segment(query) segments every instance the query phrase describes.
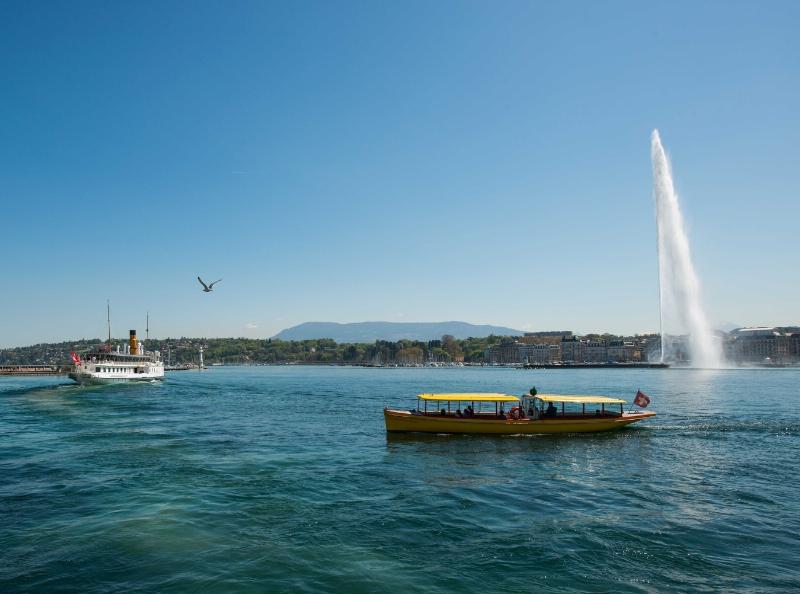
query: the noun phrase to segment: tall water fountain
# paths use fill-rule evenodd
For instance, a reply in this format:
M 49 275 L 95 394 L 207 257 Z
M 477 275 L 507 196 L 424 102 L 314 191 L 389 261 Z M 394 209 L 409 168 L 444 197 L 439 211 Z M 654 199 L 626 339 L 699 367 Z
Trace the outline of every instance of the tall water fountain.
M 658 250 L 660 293 L 661 349 L 661 362 L 674 361 L 677 357 L 675 337 L 687 335 L 687 345 L 692 366 L 706 368 L 719 368 L 722 362 L 721 349 L 711 330 L 701 303 L 699 282 L 692 263 L 689 243 L 673 182 L 670 164 L 661 142 L 658 130 L 652 132 L 651 148 L 658 233 Z

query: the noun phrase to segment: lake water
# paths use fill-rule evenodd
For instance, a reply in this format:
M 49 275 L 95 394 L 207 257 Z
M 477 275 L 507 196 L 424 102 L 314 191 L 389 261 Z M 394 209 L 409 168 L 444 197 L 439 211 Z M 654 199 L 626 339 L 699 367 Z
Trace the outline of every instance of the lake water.
M 163 384 L 80 388 L 57 378 L 0 378 L 0 591 L 297 592 L 704 592 L 775 592 L 800 590 L 800 370 L 643 370 L 377 369 L 318 367 L 260 367 L 172 373 Z M 638 387 L 651 396 L 658 417 L 616 433 L 566 436 L 387 436 L 383 427 L 382 406 L 410 407 L 420 391 L 478 391 L 525 392 L 533 385 L 548 392 L 605 394 L 632 399 Z

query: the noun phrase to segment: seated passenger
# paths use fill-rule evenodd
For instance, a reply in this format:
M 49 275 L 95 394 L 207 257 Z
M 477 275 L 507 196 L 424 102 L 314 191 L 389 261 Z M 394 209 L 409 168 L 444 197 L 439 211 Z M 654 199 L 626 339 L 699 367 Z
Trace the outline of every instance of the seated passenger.
M 460 418 L 463 417 L 461 409 L 459 407 L 456 412 L 456 416 Z
M 545 416 L 548 418 L 555 418 L 557 415 L 557 410 L 553 403 L 551 402 L 550 402 L 546 411 Z
M 465 412 L 467 416 L 472 417 L 475 415 L 474 410 L 472 406 L 473 405 L 468 405 Z
M 440 416 L 447 416 L 447 414 L 446 409 L 442 408 L 440 411 Z

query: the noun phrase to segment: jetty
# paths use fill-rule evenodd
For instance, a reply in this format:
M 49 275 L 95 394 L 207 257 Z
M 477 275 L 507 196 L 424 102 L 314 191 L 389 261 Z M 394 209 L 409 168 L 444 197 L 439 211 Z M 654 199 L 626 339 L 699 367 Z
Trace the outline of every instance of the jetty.
M 72 367 L 71 365 L 0 365 L 0 376 L 54 376 L 67 375 Z
M 663 369 L 671 366 L 667 363 L 631 362 L 621 362 L 617 363 L 609 362 L 604 363 L 596 362 L 594 363 L 535 363 L 522 365 L 520 369 L 594 369 L 598 368 L 613 369 Z

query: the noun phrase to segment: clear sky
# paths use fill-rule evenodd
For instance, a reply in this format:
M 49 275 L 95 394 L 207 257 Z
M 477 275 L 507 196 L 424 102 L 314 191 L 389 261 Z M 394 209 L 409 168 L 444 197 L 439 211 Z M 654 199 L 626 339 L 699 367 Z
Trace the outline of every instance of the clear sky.
M 800 41 L 799 2 L 258 2 L 3 2 L 0 6 L 0 240 L 3 255 L 0 294 L 0 346 L 105 335 L 105 299 L 111 299 L 115 336 L 143 326 L 148 309 L 153 336 L 269 336 L 300 321 L 463 321 L 500 324 L 527 330 L 642 332 L 658 329 L 656 240 L 649 147 L 651 129 L 658 128 L 671 155 L 710 320 L 746 325 L 800 323 L 800 162 Z M 201 292 L 195 275 L 224 279 L 210 295 Z

